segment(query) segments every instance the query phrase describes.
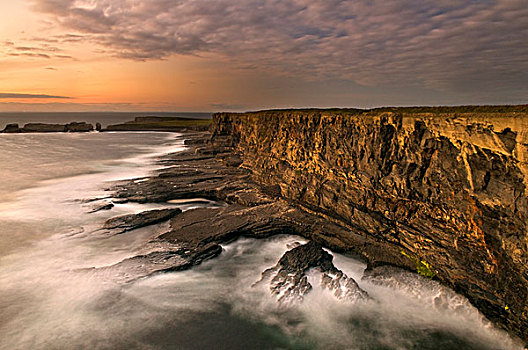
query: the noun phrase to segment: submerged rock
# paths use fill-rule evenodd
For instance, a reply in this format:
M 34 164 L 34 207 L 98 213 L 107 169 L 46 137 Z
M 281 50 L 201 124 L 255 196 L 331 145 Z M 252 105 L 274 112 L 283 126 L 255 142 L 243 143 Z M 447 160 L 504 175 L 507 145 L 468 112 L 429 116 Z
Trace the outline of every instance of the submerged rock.
M 277 296 L 279 302 L 286 304 L 303 300 L 305 294 L 311 290 L 312 286 L 308 281 L 307 272 L 311 269 L 315 269 L 322 273 L 320 281 L 322 287 L 332 291 L 338 299 L 349 301 L 354 301 L 367 298 L 368 294 L 363 290 L 359 286 L 356 282 L 334 266 L 332 261 L 334 256 L 323 250 L 322 246 L 312 241 L 306 244 L 298 246 L 286 252 L 275 266 L 263 272 L 262 277 L 263 280 L 271 277 L 270 285 L 270 289 L 273 294 Z
M 99 268 L 87 269 L 100 275 L 110 277 L 110 279 L 118 283 L 128 283 L 144 277 L 151 276 L 155 274 L 185 270 L 200 264 L 204 261 L 219 256 L 223 249 L 220 245 L 212 243 L 191 251 L 176 245 L 162 244 L 158 241 L 150 242 L 151 246 L 161 244 L 160 246 L 152 250 L 139 255 L 128 258 L 116 264 Z
M 93 213 L 105 210 L 109 210 L 113 208 L 114 206 L 115 205 L 111 202 L 102 202 L 104 203 L 99 203 L 97 204 L 92 206 L 90 211 L 89 212 L 89 213 Z
M 175 244 L 155 239 L 151 241 L 139 251 L 137 255 L 125 259 L 115 264 L 101 267 L 95 267 L 78 270 L 80 272 L 87 272 L 105 280 L 110 280 L 116 283 L 130 283 L 142 278 L 162 273 L 186 270 L 192 267 L 200 264 L 204 261 L 215 257 L 221 254 L 222 250 L 221 246 L 215 243 L 208 243 L 192 249 L 183 244 Z
M 165 209 L 145 211 L 137 214 L 131 214 L 115 217 L 107 220 L 103 227 L 104 229 L 115 230 L 115 233 L 122 233 L 146 226 L 151 225 L 165 221 L 182 212 L 180 208 L 174 209 Z

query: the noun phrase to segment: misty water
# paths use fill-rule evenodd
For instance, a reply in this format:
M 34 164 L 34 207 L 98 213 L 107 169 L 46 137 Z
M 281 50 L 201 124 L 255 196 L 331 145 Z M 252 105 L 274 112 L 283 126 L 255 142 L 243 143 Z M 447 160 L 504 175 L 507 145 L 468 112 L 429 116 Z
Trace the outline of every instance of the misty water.
M 124 284 L 117 283 L 111 276 L 88 271 L 84 268 L 108 266 L 134 255 L 157 231 L 165 229 L 162 224 L 112 236 L 99 229 L 104 220 L 113 216 L 159 207 L 181 207 L 184 211 L 205 203 L 201 201 L 158 204 L 117 204 L 112 210 L 89 213 L 92 204 L 82 199 L 110 196 L 105 189 L 116 179 L 143 177 L 160 166 L 155 161 L 160 155 L 184 149 L 183 137 L 177 134 L 159 133 L 94 133 L 81 134 L 40 134 L 0 135 L 0 171 L 2 182 L 0 189 L 0 349 L 522 349 L 506 333 L 494 327 L 464 298 L 434 282 L 406 272 L 393 271 L 378 280 L 363 280 L 364 263 L 332 252 L 336 266 L 355 279 L 371 296 L 369 300 L 352 303 L 337 300 L 327 291 L 320 288 L 315 275 L 310 277 L 314 288 L 302 303 L 286 307 L 279 305 L 265 284 L 256 284 L 263 270 L 274 265 L 293 242 L 305 242 L 301 237 L 279 236 L 263 240 L 242 238 L 225 246 L 220 256 L 188 271 L 162 274 Z

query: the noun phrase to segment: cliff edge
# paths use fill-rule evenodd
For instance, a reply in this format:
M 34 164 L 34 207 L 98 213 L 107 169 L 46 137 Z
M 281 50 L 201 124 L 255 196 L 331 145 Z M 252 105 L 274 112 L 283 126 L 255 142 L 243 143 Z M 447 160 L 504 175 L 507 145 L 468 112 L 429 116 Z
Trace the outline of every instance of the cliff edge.
M 372 267 L 387 264 L 408 268 L 428 277 L 437 279 L 465 296 L 491 320 L 528 341 L 528 199 L 526 190 L 528 183 L 528 113 L 524 110 L 459 110 L 446 108 L 438 111 L 402 109 L 354 110 L 291 110 L 214 114 L 211 128 L 213 143 L 233 148 L 243 159 L 242 167 L 250 170 L 252 179 L 275 194 L 333 222 L 347 230 L 317 232 L 313 238 L 334 249 L 362 256 Z

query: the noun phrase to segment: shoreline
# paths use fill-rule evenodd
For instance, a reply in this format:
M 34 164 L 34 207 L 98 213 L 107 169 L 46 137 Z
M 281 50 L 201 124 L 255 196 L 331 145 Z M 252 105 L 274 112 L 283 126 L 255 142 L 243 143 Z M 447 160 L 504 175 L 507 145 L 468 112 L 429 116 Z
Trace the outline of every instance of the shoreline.
M 337 252 L 346 254 L 367 263 L 367 273 L 376 275 L 385 266 L 394 266 L 420 274 L 419 265 L 412 255 L 401 253 L 394 242 L 375 235 L 362 233 L 354 223 L 349 223 L 328 211 L 284 195 L 283 189 L 268 175 L 260 169 L 248 169 L 247 155 L 239 149 L 230 132 L 223 129 L 234 127 L 227 120 L 228 114 L 219 114 L 224 122 L 217 125 L 213 133 L 187 127 L 171 126 L 172 130 L 148 130 L 153 124 L 132 125 L 132 130 L 106 130 L 111 131 L 174 131 L 183 135 L 187 149 L 179 153 L 172 153 L 161 156 L 157 164 L 165 167 L 139 179 L 119 180 L 106 190 L 114 203 L 163 204 L 172 201 L 201 198 L 211 201 L 224 203 L 222 207 L 209 207 L 194 209 L 183 212 L 175 210 L 168 212 L 162 209 L 146 210 L 142 212 L 109 219 L 103 228 L 110 234 L 125 234 L 129 230 L 161 223 L 168 229 L 157 233 L 154 238 L 145 244 L 137 255 L 110 266 L 94 269 L 93 272 L 111 272 L 118 276 L 119 282 L 128 283 L 147 276 L 170 271 L 179 271 L 189 269 L 221 254 L 223 245 L 242 237 L 265 238 L 284 233 L 297 235 Z M 510 132 L 495 131 L 504 145 L 510 147 Z M 495 320 L 495 324 L 514 333 L 507 323 Z M 493 312 L 493 308 L 488 305 L 477 307 L 482 312 Z M 448 286 L 437 274 L 433 273 L 430 277 Z M 486 127 L 484 131 L 493 135 L 493 130 Z M 267 118 L 276 112 L 264 112 Z M 271 181 L 262 181 L 264 176 L 269 176 Z M 249 118 L 258 118 L 258 114 L 252 114 Z M 373 123 L 379 122 L 378 118 L 373 118 Z M 425 272 L 431 271 L 426 264 Z M 463 291 L 456 291 L 468 297 Z M 480 130 L 472 127 L 471 131 Z M 237 132 L 245 132 L 242 128 Z M 107 207 L 100 210 L 112 209 Z
M 381 274 L 386 266 L 394 266 L 416 273 L 416 263 L 402 254 L 398 262 L 387 256 L 385 263 L 383 257 L 391 250 L 390 243 L 381 242 L 372 237 L 354 234 L 346 225 L 326 214 L 317 212 L 280 196 L 280 190 L 273 186 L 262 186 L 252 180 L 251 171 L 239 166 L 243 163 L 240 155 L 234 152 L 225 139 L 217 138 L 212 144 L 210 132 L 184 133 L 185 143 L 190 148 L 180 153 L 167 155 L 158 162 L 167 166 L 179 165 L 155 171 L 146 181 L 136 182 L 132 180 L 118 183 L 107 189 L 117 201 L 140 203 L 164 203 L 174 200 L 201 198 L 226 204 L 219 208 L 201 208 L 172 213 L 168 219 L 164 211 L 148 211 L 126 218 L 145 225 L 161 220 L 168 223 L 169 231 L 161 232 L 144 247 L 141 254 L 124 260 L 112 266 L 103 267 L 103 271 L 121 272 L 131 268 L 135 274 L 128 274 L 121 282 L 128 283 L 144 277 L 166 272 L 185 270 L 221 255 L 222 246 L 242 237 L 265 238 L 281 234 L 297 235 L 331 250 L 354 258 L 367 264 L 366 276 Z M 345 235 L 350 239 L 345 243 L 356 249 L 343 249 L 343 242 L 334 241 L 333 237 Z M 358 247 L 362 247 L 364 255 L 378 257 L 378 264 L 355 252 Z M 133 268 L 141 265 L 141 269 Z

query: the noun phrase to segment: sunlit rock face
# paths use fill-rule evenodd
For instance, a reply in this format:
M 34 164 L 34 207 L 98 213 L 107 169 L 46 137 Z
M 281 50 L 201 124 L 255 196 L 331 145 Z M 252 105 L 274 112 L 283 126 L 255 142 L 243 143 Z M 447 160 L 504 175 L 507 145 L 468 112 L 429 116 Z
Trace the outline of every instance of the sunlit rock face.
M 346 228 L 340 232 L 329 232 L 313 228 L 313 236 L 332 249 L 351 252 L 364 256 L 372 267 L 385 264 L 401 266 L 438 280 L 467 296 L 487 317 L 528 340 L 528 200 L 526 190 L 528 182 L 528 113 L 522 109 L 487 110 L 483 108 L 467 109 L 445 108 L 441 111 L 402 109 L 372 111 L 348 110 L 270 111 L 241 114 L 215 114 L 212 128 L 214 142 L 229 146 L 242 155 L 242 167 L 252 170 L 252 178 L 281 196 Z

